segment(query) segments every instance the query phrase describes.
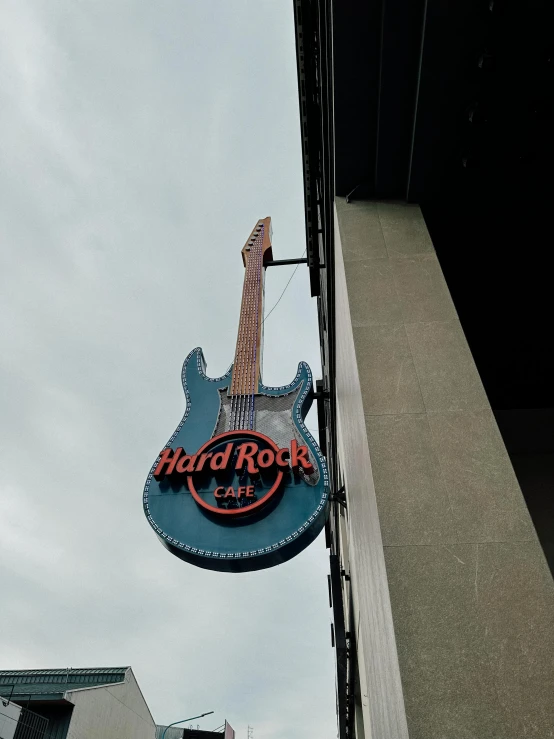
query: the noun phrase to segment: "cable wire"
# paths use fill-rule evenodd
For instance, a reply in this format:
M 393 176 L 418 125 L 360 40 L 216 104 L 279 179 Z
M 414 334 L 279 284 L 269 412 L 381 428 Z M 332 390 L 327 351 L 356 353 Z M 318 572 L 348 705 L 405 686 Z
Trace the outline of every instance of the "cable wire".
M 274 305 L 264 318 L 262 322 L 263 324 L 268 319 L 271 314 L 275 309 L 281 300 L 286 291 L 296 272 L 300 264 L 297 264 L 291 275 L 280 296 Z M 306 248 L 301 257 L 302 259 L 306 253 Z

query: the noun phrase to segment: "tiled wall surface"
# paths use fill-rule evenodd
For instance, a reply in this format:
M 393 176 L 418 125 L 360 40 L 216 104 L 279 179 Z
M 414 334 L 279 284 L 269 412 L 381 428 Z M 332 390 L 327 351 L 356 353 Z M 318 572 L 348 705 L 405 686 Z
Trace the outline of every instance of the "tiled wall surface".
M 409 730 L 411 739 L 543 739 L 554 735 L 554 585 L 462 329 L 419 207 L 405 204 L 337 201 L 338 233 L 336 249 L 341 249 L 373 479 L 378 509 Z M 339 407 L 342 382 L 337 378 Z M 468 257 L 479 262 L 468 247 Z

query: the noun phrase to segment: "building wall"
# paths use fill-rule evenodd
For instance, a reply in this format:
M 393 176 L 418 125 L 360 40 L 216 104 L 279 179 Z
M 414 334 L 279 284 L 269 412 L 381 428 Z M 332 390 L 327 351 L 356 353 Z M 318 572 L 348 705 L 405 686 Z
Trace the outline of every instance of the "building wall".
M 127 670 L 125 682 L 104 687 L 73 691 L 67 696 L 75 705 L 69 729 L 69 737 L 82 737 L 88 739 L 155 739 L 155 724 L 131 670 Z
M 71 704 L 60 704 L 54 701 L 47 701 L 34 706 L 30 704 L 32 709 L 41 716 L 48 720 L 47 739 L 67 739 L 73 708 Z
M 6 700 L 0 700 L 0 739 L 13 739 L 22 709 L 19 705 L 10 702 Z
M 400 675 L 376 499 L 363 410 L 362 391 L 356 355 L 339 231 L 335 227 L 336 319 L 336 362 L 337 440 L 341 479 L 336 484 L 344 484 L 348 503 L 346 512 L 340 511 L 334 533 L 341 549 L 341 566 L 351 578 L 343 581 L 346 624 L 355 637 L 349 643 L 355 645 L 359 677 L 356 689 L 355 723 L 359 734 L 362 726 L 366 737 L 384 739 L 407 739 L 408 735 Z
M 156 725 L 156 739 L 165 739 L 183 739 L 183 728 L 176 727 L 172 727 L 168 728 L 164 725 Z
M 337 201 L 337 388 L 339 445 L 348 501 L 347 545 L 352 563 L 352 591 L 359 608 L 359 631 L 368 635 L 383 627 L 362 594 L 369 588 L 382 594 L 381 621 L 387 617 L 380 563 L 371 559 L 371 548 L 380 549 L 384 557 L 410 738 L 542 739 L 554 735 L 554 703 L 550 697 L 554 680 L 554 587 L 518 484 L 459 322 L 419 208 L 405 204 Z M 376 687 L 371 672 L 375 658 L 361 638 L 368 704 Z M 346 347 L 345 327 L 351 331 L 357 367 L 340 358 Z M 357 443 L 360 460 L 368 454 L 361 473 L 351 449 Z M 356 513 L 377 518 L 379 522 L 356 522 Z M 356 410 L 356 379 L 359 375 L 360 401 Z M 468 244 L 468 258 L 480 263 Z M 353 439 L 352 426 L 358 423 L 358 440 Z M 365 508 L 358 498 L 365 485 Z

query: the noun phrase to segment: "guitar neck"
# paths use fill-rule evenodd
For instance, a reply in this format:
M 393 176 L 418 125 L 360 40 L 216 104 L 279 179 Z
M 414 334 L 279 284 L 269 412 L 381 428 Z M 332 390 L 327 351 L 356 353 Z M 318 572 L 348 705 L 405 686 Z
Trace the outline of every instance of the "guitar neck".
M 230 394 L 234 396 L 247 396 L 255 394 L 260 380 L 263 324 L 264 262 L 272 258 L 271 247 L 271 220 L 269 217 L 258 221 L 242 251 L 245 270 L 240 317 Z

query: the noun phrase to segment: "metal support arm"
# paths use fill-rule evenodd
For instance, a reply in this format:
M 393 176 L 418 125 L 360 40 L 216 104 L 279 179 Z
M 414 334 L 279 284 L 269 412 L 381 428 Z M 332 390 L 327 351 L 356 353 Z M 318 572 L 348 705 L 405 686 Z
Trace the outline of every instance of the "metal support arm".
M 265 267 L 276 266 L 288 265 L 303 264 L 307 264 L 307 258 L 298 258 L 294 259 L 274 260 L 268 260 L 264 265 Z

